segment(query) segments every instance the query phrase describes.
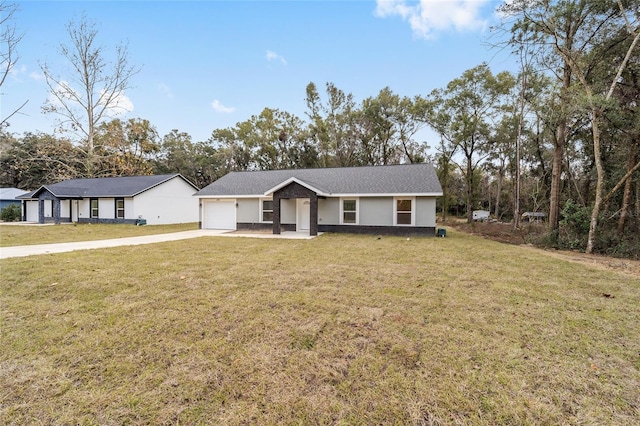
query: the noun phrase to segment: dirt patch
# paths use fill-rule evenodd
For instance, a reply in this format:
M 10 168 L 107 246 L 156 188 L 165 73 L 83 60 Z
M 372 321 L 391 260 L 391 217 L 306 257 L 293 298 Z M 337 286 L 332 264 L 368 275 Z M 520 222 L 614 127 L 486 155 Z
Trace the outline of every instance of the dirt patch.
M 523 224 L 520 229 L 514 229 L 512 223 L 486 222 L 465 223 L 459 222 L 448 225 L 461 231 L 503 243 L 529 247 L 533 250 L 537 250 L 554 257 L 607 270 L 625 273 L 640 277 L 640 261 L 616 258 L 599 255 L 591 255 L 579 252 L 566 251 L 536 247 L 537 243 L 541 241 L 546 232 L 545 224 Z
M 456 223 L 452 224 L 453 227 L 464 232 L 485 237 L 492 240 L 514 245 L 528 244 L 530 243 L 534 244 L 542 239 L 546 231 L 544 224 L 524 224 L 518 229 L 514 229 L 512 223 L 490 222 L 481 222 L 465 223 Z
M 615 258 L 599 255 L 592 255 L 576 252 L 556 250 L 542 249 L 531 246 L 530 249 L 540 251 L 550 256 L 573 262 L 591 266 L 604 270 L 620 272 L 634 276 L 640 277 L 640 261 Z

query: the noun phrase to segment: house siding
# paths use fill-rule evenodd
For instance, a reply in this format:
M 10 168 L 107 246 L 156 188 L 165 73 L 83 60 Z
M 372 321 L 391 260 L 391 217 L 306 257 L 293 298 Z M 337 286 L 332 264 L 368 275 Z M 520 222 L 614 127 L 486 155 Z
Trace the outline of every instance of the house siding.
M 4 208 L 14 204 L 17 205 L 21 205 L 21 201 L 19 200 L 0 200 L 0 210 L 4 209 Z
M 318 225 L 318 232 L 352 233 L 356 234 L 409 236 L 435 236 L 435 227 L 398 226 L 373 226 L 351 225 Z
M 418 236 L 435 235 L 435 197 L 417 197 L 414 205 L 415 217 L 415 226 L 394 226 L 393 213 L 394 197 L 359 197 L 358 215 L 359 219 L 358 225 L 346 224 L 340 225 L 340 199 L 336 198 L 319 199 L 319 232 L 337 232 L 367 234 L 400 235 L 414 235 Z
M 134 202 L 133 198 L 129 197 L 124 199 L 125 205 L 125 219 L 137 219 L 137 218 L 134 214 Z
M 260 222 L 259 213 L 259 199 L 255 198 L 250 199 L 237 199 L 237 204 L 236 221 L 239 223 L 255 223 Z
M 281 199 L 281 225 L 290 224 L 296 225 L 296 214 L 297 210 L 296 203 L 296 199 Z
M 98 200 L 99 210 L 99 219 L 115 219 L 115 198 L 101 198 Z
M 116 218 L 115 205 L 115 198 L 108 197 L 110 198 L 98 198 L 98 218 L 92 218 L 90 215 L 90 198 L 85 198 L 78 201 L 78 217 L 77 219 L 79 223 L 97 223 L 114 224 L 118 223 L 123 224 L 135 224 L 137 217 L 134 213 L 133 209 L 134 203 L 132 198 L 125 198 L 125 219 L 120 219 Z
M 237 229 L 254 230 L 263 230 L 272 228 L 272 222 L 262 222 L 260 215 L 260 203 L 263 198 L 249 198 L 245 199 L 238 199 L 237 221 Z M 281 225 L 283 230 L 288 231 L 295 231 L 296 227 L 296 208 L 295 199 L 283 199 L 281 202 Z
M 318 199 L 318 224 L 337 225 L 340 223 L 340 199 L 336 198 L 327 198 L 323 199 Z
M 359 225 L 366 226 L 393 226 L 393 197 L 361 197 L 359 201 Z
M 417 197 L 416 202 L 416 226 L 421 227 L 436 227 L 436 202 L 435 198 L 429 197 Z
M 177 176 L 168 181 L 135 196 L 134 207 L 134 217 L 146 219 L 148 225 L 198 222 L 199 218 L 199 203 L 198 199 L 192 196 L 195 191 L 189 184 Z
M 336 232 L 347 233 L 418 236 L 435 235 L 435 197 L 416 197 L 414 209 L 415 213 L 415 226 L 393 226 L 393 197 L 359 197 L 359 225 L 340 225 L 340 198 L 323 198 L 318 200 L 318 231 L 323 232 Z M 251 198 L 247 199 L 238 199 L 237 230 L 262 230 L 271 229 L 271 222 L 260 222 L 260 198 Z M 281 227 L 283 231 L 296 231 L 296 198 L 290 199 L 281 199 Z

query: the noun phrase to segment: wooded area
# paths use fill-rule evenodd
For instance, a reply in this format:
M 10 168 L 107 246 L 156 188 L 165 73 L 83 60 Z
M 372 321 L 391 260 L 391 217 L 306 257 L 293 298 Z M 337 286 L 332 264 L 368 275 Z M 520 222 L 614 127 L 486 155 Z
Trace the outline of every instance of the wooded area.
M 494 32 L 497 48 L 510 49 L 521 64 L 519 73 L 493 72 L 485 62 L 453 78 L 446 87 L 412 97 L 397 96 L 389 86 L 361 102 L 329 81 L 321 91 L 313 81 L 306 87 L 306 118 L 270 107 L 231 128 L 213 130 L 208 141 L 193 141 L 189 133 L 177 129 L 160 136 L 151 122 L 141 118 L 117 119 L 106 113 L 117 109 L 119 97 L 139 70 L 129 65 L 126 47 L 117 47 L 113 69 L 102 59 L 106 53 L 95 45 L 96 31 L 86 19 L 68 24 L 69 40 L 60 51 L 80 75 L 59 77 L 43 64 L 43 72 L 56 103 L 43 106 L 43 111 L 59 119 L 61 133 L 53 135 L 39 133 L 13 134 L 9 132 L 10 116 L 4 117 L 0 137 L 0 185 L 30 190 L 42 185 L 70 178 L 178 172 L 201 188 L 233 170 L 360 166 L 432 161 L 437 169 L 444 193 L 438 204 L 443 220 L 452 215 L 470 218 L 474 209 L 490 210 L 497 221 L 512 221 L 517 228 L 523 211 L 548 213 L 548 245 L 635 258 L 640 257 L 640 66 L 639 43 L 640 1 L 636 0 L 537 0 L 510 0 L 499 7 L 503 22 Z M 2 70 L 10 70 L 14 63 L 15 32 L 3 35 Z M 438 136 L 433 140 L 421 140 L 421 132 L 428 128 Z

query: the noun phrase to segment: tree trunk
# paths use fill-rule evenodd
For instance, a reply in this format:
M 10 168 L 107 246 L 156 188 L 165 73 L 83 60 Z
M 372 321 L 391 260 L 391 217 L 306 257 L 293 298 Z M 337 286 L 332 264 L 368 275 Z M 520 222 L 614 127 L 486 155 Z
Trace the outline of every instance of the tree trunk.
M 635 216 L 636 218 L 640 218 L 640 181 L 639 179 L 636 183 L 635 187 L 636 191 L 635 198 Z
M 499 213 L 501 197 L 501 193 L 503 180 L 504 173 L 501 169 L 498 174 L 497 187 L 496 201 L 494 213 L 495 218 L 497 219 L 500 217 Z
M 559 208 L 561 189 L 561 176 L 563 163 L 564 151 L 566 136 L 566 126 L 564 120 L 563 120 L 558 127 L 556 133 L 556 137 L 553 156 L 552 167 L 552 175 L 550 191 L 549 229 L 553 232 L 557 231 L 559 224 L 559 216 L 560 208 Z
M 592 111 L 592 126 L 593 140 L 594 156 L 597 175 L 596 187 L 594 204 L 591 217 L 586 252 L 588 254 L 592 254 L 593 252 L 598 222 L 602 201 L 602 195 L 604 180 L 604 171 L 602 163 L 600 148 L 599 115 L 599 113 L 595 107 Z
M 632 184 L 633 180 L 631 175 L 626 180 L 623 195 L 623 199 L 620 214 L 620 216 L 617 227 L 617 232 L 621 237 L 624 232 L 624 227 L 628 216 L 628 212 L 630 207 L 631 195 Z M 635 164 L 636 148 L 635 144 L 631 146 L 631 150 L 627 164 L 627 170 L 631 170 Z
M 471 161 L 471 158 L 467 158 L 466 175 L 466 183 L 467 187 L 466 194 L 467 216 L 467 222 L 472 224 L 473 218 L 473 208 L 472 204 L 473 196 L 473 170 Z

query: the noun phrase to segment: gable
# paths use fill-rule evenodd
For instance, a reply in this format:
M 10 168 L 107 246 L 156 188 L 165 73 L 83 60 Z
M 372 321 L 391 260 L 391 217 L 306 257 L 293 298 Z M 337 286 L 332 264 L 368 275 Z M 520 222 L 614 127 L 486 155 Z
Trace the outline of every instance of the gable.
M 269 196 L 276 192 L 281 192 L 286 189 L 290 192 L 301 193 L 308 195 L 314 193 L 320 195 L 325 195 L 323 191 L 298 179 L 293 177 L 266 191 L 265 191 L 264 195 Z
M 274 196 L 276 194 L 281 198 L 309 198 L 318 193 L 314 190 L 300 183 L 293 181 L 273 192 Z

